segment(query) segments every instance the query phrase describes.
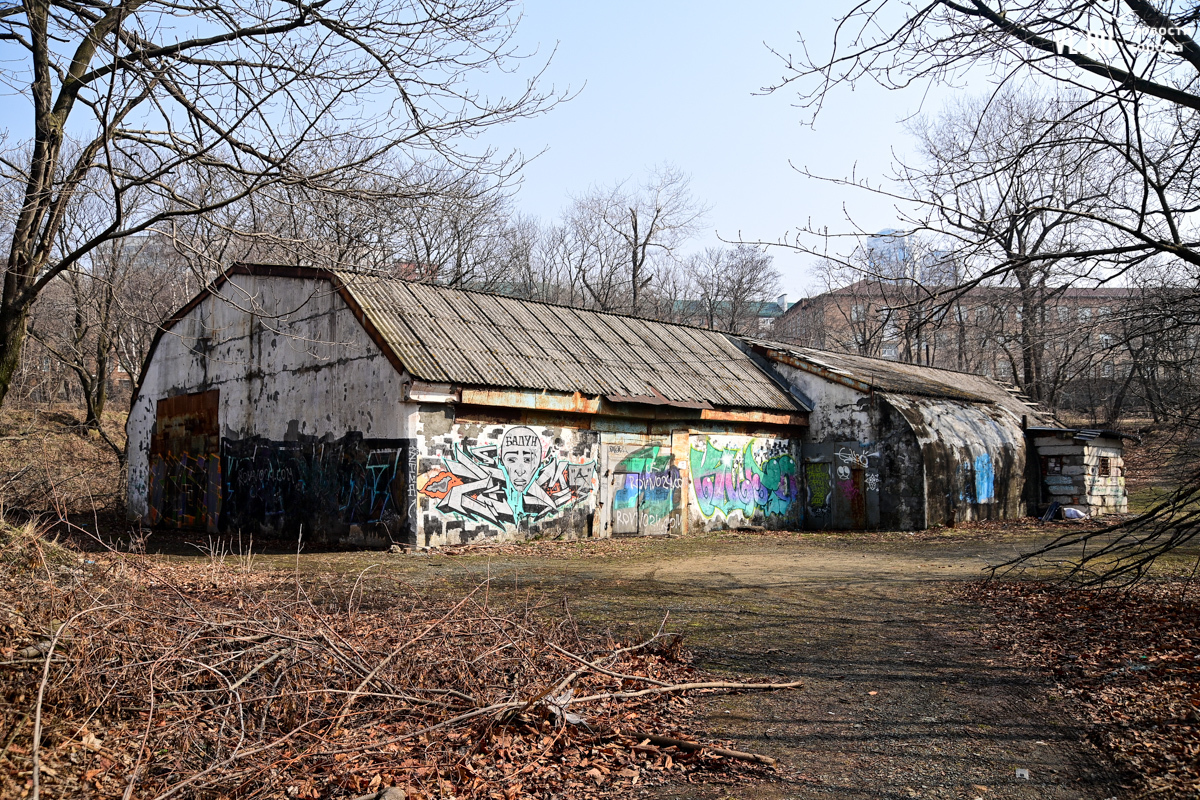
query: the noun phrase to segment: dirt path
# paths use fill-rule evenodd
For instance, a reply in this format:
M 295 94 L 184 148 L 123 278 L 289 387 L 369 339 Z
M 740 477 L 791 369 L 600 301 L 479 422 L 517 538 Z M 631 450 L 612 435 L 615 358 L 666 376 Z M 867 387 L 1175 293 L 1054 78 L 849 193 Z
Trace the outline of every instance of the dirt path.
M 750 786 L 674 786 L 654 791 L 652 797 L 728 798 L 1095 798 L 1124 797 L 1120 781 L 1084 738 L 1085 731 L 1055 697 L 1053 681 L 1008 667 L 1005 654 L 986 649 L 978 633 L 988 612 L 949 601 L 954 582 L 979 577 L 981 568 L 1031 543 L 994 534 L 940 538 L 795 536 L 728 534 L 694 539 L 566 545 L 539 544 L 498 555 L 381 557 L 377 554 L 309 557 L 306 568 L 348 573 L 379 562 L 383 573 L 420 583 L 445 581 L 456 587 L 490 573 L 497 591 L 535 592 L 563 598 L 579 622 L 622 636 L 653 630 L 669 612 L 668 628 L 681 632 L 705 669 L 738 678 L 804 679 L 803 691 L 719 698 L 702 705 L 696 727 L 746 750 L 777 756 L 781 763 L 775 782 Z

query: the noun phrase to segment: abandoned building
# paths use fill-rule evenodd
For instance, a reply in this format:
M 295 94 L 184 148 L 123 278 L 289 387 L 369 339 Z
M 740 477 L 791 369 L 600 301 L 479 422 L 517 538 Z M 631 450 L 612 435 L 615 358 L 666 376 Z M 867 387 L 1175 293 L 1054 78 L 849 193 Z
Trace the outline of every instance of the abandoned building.
M 1024 427 L 1053 425 L 989 378 L 799 348 L 702 329 L 374 276 L 307 268 L 236 264 L 166 322 L 151 347 L 127 420 L 129 516 L 147 525 L 294 536 L 313 541 L 430 546 L 537 536 L 575 538 L 662 534 L 723 527 L 916 529 L 971 519 L 1019 517 L 1029 512 L 1028 487 L 1036 484 L 1038 459 L 1027 459 Z
M 1041 482 L 1032 490 L 1041 493 L 1034 499 L 1039 507 L 1055 503 L 1064 508 L 1073 508 L 1089 516 L 1128 512 L 1128 499 L 1125 484 L 1122 440 L 1138 438 L 1115 430 L 1069 428 L 1049 426 L 1029 427 L 1027 433 L 1040 460 Z
M 790 528 L 802 524 L 796 435 L 806 427 L 808 408 L 721 333 L 468 291 L 311 269 L 237 265 L 172 317 L 153 345 L 129 414 L 129 511 L 146 524 L 219 530 L 270 531 L 315 538 L 438 546 L 489 537 L 594 537 L 675 532 L 733 524 Z
M 806 527 L 845 529 L 878 528 L 909 530 L 979 519 L 1009 519 L 1028 515 L 1027 480 L 1037 474 L 1027 472 L 1025 427 L 1047 421 L 1036 408 L 999 384 L 985 377 L 916 365 L 790 346 L 773 342 L 746 339 L 745 349 L 767 360 L 812 406 L 808 429 L 802 437 L 802 469 L 806 493 Z

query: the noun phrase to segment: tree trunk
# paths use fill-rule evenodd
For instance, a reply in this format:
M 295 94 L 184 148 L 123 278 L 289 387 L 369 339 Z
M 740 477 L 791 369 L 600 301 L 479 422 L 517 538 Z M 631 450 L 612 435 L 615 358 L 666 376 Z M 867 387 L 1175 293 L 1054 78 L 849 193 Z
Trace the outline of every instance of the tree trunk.
M 26 329 L 28 318 L 28 305 L 18 308 L 6 303 L 0 307 L 0 407 L 2 407 L 20 363 L 20 357 L 27 333 Z M 7 285 L 11 277 L 10 273 L 6 278 L 6 297 L 8 296 Z

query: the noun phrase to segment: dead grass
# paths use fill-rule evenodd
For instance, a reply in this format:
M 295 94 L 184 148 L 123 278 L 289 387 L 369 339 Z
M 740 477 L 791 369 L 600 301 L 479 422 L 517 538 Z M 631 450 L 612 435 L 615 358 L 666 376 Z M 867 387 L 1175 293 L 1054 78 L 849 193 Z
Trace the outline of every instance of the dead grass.
M 111 514 L 123 508 L 122 475 L 116 454 L 96 433 L 83 426 L 80 411 L 65 406 L 45 409 L 0 408 L 0 509 L 10 516 L 75 515 L 89 518 L 96 514 Z M 104 431 L 119 447 L 124 445 L 125 412 L 106 412 Z
M 481 798 L 621 796 L 632 787 L 679 780 L 738 781 L 761 774 L 765 767 L 731 759 L 718 750 L 644 741 L 652 734 L 695 740 L 689 722 L 694 696 L 716 691 L 761 689 L 709 680 L 693 666 L 679 639 L 659 629 L 634 642 L 581 631 L 566 607 L 527 600 L 496 605 L 487 579 L 457 596 L 363 573 L 346 582 L 318 582 L 214 556 L 187 564 L 113 553 L 92 558 L 47 541 L 34 525 L 2 527 L 6 556 L 0 564 L 0 627 L 0 796 L 213 797 L 345 797 L 396 785 L 410 798 Z

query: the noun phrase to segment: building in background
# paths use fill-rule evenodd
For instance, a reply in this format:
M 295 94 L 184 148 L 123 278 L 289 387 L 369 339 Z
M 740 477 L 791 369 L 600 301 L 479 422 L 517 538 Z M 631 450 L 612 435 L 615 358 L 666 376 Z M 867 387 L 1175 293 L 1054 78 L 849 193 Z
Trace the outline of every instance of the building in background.
M 900 282 L 863 280 L 798 301 L 778 319 L 772 337 L 802 346 L 974 373 L 1018 386 L 1025 394 L 1051 408 L 1111 416 L 1142 401 L 1148 386 L 1165 377 L 1158 374 L 1170 364 L 1142 357 L 1142 350 L 1165 339 L 1139 333 L 1147 300 L 1143 291 L 1120 287 L 1063 287 L 1042 289 L 1036 301 L 1025 303 L 1021 291 L 1009 287 L 979 286 L 963 291 Z M 1196 342 L 1177 342 L 1178 353 L 1196 355 Z

